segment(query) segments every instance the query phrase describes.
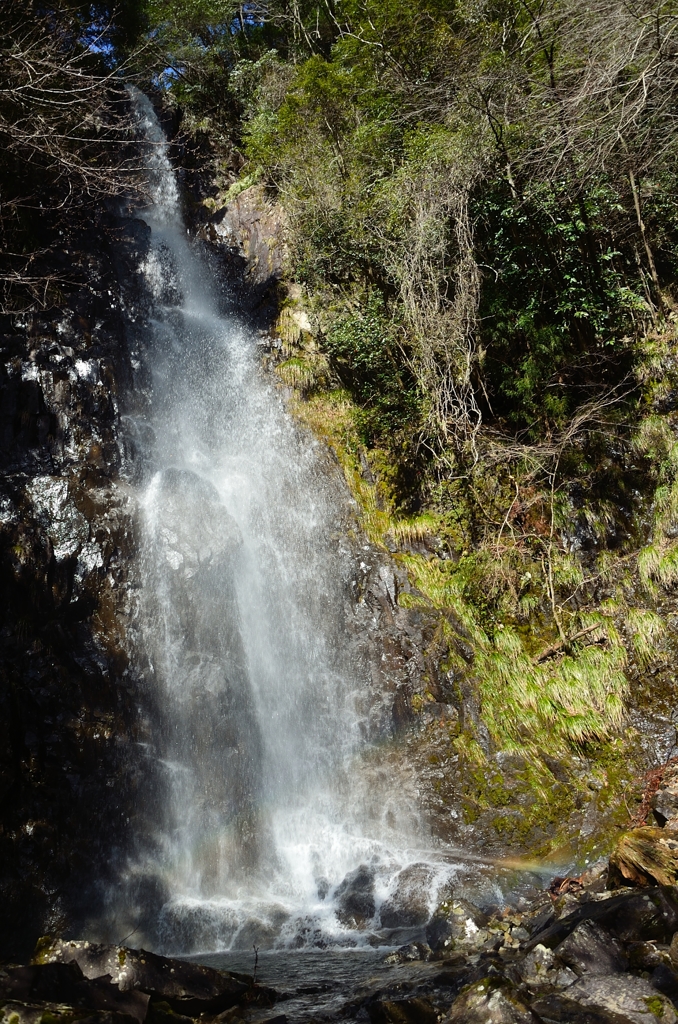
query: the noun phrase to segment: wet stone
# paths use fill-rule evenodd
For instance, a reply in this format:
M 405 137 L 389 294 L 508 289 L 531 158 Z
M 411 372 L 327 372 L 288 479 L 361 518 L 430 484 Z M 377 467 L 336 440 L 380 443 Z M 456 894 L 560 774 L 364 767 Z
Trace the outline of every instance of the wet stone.
M 484 979 L 467 987 L 460 994 L 453 1004 L 448 1015 L 444 1019 L 445 1024 L 501 1024 L 538 1024 L 538 1019 L 529 1007 L 506 980 Z
M 487 930 L 488 918 L 480 909 L 464 899 L 451 899 L 440 905 L 426 928 L 426 941 L 435 952 L 461 948 L 479 948 L 490 936 Z
M 583 977 L 564 991 L 542 997 L 533 1003 L 534 1010 L 542 1018 L 549 1021 L 606 1024 L 676 1024 L 678 1015 L 670 1000 L 656 990 L 646 979 L 629 975 Z
M 108 976 L 123 992 L 136 990 L 168 1003 L 173 1011 L 191 1016 L 203 1012 L 215 1013 L 235 1005 L 251 986 L 251 981 L 201 965 L 164 957 L 146 951 L 79 942 L 56 941 L 52 947 L 41 954 L 49 967 L 68 966 L 82 972 L 85 977 L 92 979 Z
M 590 921 L 585 921 L 576 927 L 564 941 L 556 947 L 555 952 L 560 961 L 570 968 L 578 975 L 609 975 L 622 972 L 627 968 L 627 962 L 621 944 L 603 928 Z
M 101 972 L 92 979 L 87 979 L 75 961 L 13 967 L 0 971 L 0 1000 L 14 1000 L 30 1004 L 45 1003 L 56 1003 L 81 1008 L 111 1011 L 126 1015 L 140 1022 L 146 1019 L 149 996 L 141 991 L 124 991 L 111 982 L 110 977 Z
M 380 908 L 380 919 L 383 928 L 411 927 L 426 924 L 430 916 L 429 903 L 429 893 L 434 874 L 432 867 L 425 864 L 413 864 L 403 869 L 397 877 L 396 884 L 393 892 Z
M 364 864 L 348 874 L 336 889 L 335 898 L 337 904 L 336 915 L 341 924 L 350 928 L 364 928 L 368 921 L 374 917 L 376 908 L 374 892 L 374 871 Z
M 413 942 L 404 945 L 394 952 L 388 955 L 385 959 L 385 963 L 404 963 L 416 961 L 424 961 L 429 959 L 432 953 L 431 948 L 426 943 L 418 942 Z

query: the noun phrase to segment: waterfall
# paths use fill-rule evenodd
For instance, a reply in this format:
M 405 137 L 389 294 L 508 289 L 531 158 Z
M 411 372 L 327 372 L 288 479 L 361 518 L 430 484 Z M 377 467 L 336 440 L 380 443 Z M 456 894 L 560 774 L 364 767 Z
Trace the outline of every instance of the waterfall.
M 142 493 L 140 642 L 158 707 L 153 753 L 162 777 L 159 806 L 144 809 L 143 822 L 154 830 L 153 857 L 129 870 L 154 875 L 162 889 L 155 944 L 170 952 L 349 944 L 386 940 L 395 927 L 423 923 L 455 868 L 420 851 L 429 843 L 412 794 L 394 764 L 392 777 L 371 767 L 369 729 L 370 684 L 346 634 L 352 554 L 342 539 L 346 534 L 346 500 L 320 446 L 294 425 L 277 390 L 261 371 L 255 335 L 220 311 L 208 266 L 190 244 L 182 219 L 178 190 L 163 134 L 148 98 L 132 92 L 144 143 L 151 203 L 138 212 L 151 229 L 151 248 L 141 268 L 153 301 L 146 357 L 151 406 L 143 430 L 148 470 Z

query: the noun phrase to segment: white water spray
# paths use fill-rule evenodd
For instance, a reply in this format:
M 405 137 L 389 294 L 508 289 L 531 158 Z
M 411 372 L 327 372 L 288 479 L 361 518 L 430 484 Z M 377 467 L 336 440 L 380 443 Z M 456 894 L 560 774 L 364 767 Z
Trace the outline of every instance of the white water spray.
M 169 951 L 263 948 L 387 941 L 394 926 L 422 924 L 453 869 L 416 852 L 427 841 L 416 811 L 416 793 L 408 793 L 404 778 L 372 770 L 366 753 L 365 721 L 371 695 L 346 641 L 349 559 L 341 550 L 342 517 L 337 480 L 331 477 L 317 447 L 294 427 L 275 389 L 259 370 L 254 336 L 219 313 L 207 283 L 209 272 L 190 246 L 181 217 L 178 192 L 163 134 L 148 99 L 135 91 L 134 102 L 146 147 L 152 203 L 140 214 L 152 229 L 152 245 L 142 269 L 153 298 L 151 344 L 146 356 L 151 375 L 152 474 L 143 496 L 142 640 L 161 711 L 155 725 L 157 754 L 164 774 L 163 806 L 147 816 L 157 830 L 154 870 L 169 894 L 159 915 L 159 945 Z

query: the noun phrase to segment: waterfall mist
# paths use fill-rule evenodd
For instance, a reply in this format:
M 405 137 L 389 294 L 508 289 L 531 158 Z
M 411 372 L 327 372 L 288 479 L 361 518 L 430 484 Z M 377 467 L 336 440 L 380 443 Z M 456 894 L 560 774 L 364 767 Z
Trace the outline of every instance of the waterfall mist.
M 351 554 L 345 542 L 345 498 L 318 445 L 294 426 L 273 384 L 262 375 L 254 333 L 219 312 L 208 269 L 188 240 L 166 142 L 149 100 L 136 90 L 132 95 L 143 139 L 152 203 L 137 213 L 151 228 L 151 248 L 141 269 L 152 297 L 150 343 L 144 357 L 150 380 L 150 410 L 145 425 L 147 478 L 143 484 L 139 642 L 158 709 L 153 728 L 153 752 L 162 781 L 156 806 L 144 809 L 143 821 L 153 829 L 153 855 L 129 867 L 129 878 L 156 879 L 159 910 L 150 942 L 167 951 L 339 945 L 373 942 L 391 926 L 423 923 L 455 869 L 420 852 L 429 843 L 417 809 L 417 794 L 405 775 L 375 770 L 370 755 L 370 682 L 349 640 Z M 412 909 L 398 917 L 398 901 Z

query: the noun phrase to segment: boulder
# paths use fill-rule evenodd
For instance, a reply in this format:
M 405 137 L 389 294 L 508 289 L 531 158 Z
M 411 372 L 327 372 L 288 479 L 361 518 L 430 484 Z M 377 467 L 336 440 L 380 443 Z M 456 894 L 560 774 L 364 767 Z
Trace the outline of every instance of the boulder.
M 652 972 L 649 980 L 653 987 L 666 996 L 675 1004 L 678 999 L 678 975 L 672 967 L 663 963 L 656 966 Z
M 622 972 L 627 968 L 627 961 L 620 943 L 602 927 L 591 921 L 583 921 L 555 948 L 555 953 L 561 962 L 572 969 L 578 976 L 589 975 L 610 975 Z
M 41 949 L 40 955 L 46 967 L 67 965 L 75 967 L 87 978 L 96 979 L 106 975 L 122 993 L 133 992 L 136 996 L 146 993 L 155 999 L 167 1002 L 174 1012 L 194 1016 L 202 1012 L 217 1013 L 236 1004 L 253 985 L 247 976 L 238 976 L 193 963 L 164 957 L 144 951 L 114 946 L 98 945 L 83 941 L 69 942 L 58 940 L 49 947 Z
M 374 891 L 374 870 L 363 864 L 347 875 L 334 892 L 337 905 L 335 913 L 341 924 L 348 928 L 364 928 L 368 921 L 373 918 L 376 910 Z
M 76 1008 L 109 1011 L 126 1015 L 141 1023 L 145 1020 L 149 1001 L 148 995 L 138 991 L 121 991 L 117 985 L 111 983 L 110 975 L 99 976 L 92 980 L 87 979 L 76 963 L 46 963 L 46 964 L 11 967 L 0 970 L 0 1001 L 8 1000 L 31 1004 L 54 1003 Z
M 438 1016 L 430 1000 L 419 998 L 391 1000 L 377 1000 L 369 1004 L 367 1008 L 371 1024 L 437 1024 Z
M 509 983 L 503 979 L 486 978 L 465 988 L 453 1003 L 449 1013 L 444 1019 L 445 1024 L 501 1024 L 537 1024 L 538 1019 Z
M 658 887 L 653 887 L 642 890 L 629 890 L 618 895 L 602 899 L 592 899 L 579 905 L 569 914 L 559 919 L 542 931 L 531 937 L 526 946 L 528 951 L 540 943 L 553 949 L 560 943 L 583 921 L 594 921 L 604 926 L 611 934 L 622 942 L 635 941 L 652 941 L 669 942 L 672 936 L 678 929 L 678 897 L 674 890 Z
M 545 946 L 537 945 L 522 961 L 518 966 L 517 970 L 523 982 L 531 988 L 536 988 L 550 983 L 555 963 L 555 954 Z
M 429 894 L 434 873 L 432 866 L 424 864 L 413 864 L 403 869 L 397 877 L 395 888 L 390 896 L 384 902 L 380 910 L 381 927 L 388 928 L 413 927 L 426 924 L 430 916 L 429 905 Z
M 668 998 L 660 993 L 645 979 L 629 975 L 614 974 L 610 976 L 594 976 L 584 977 L 563 991 L 541 997 L 532 1003 L 533 1010 L 544 1020 L 577 1024 L 677 1024 L 678 1014 Z
M 434 952 L 465 948 L 478 948 L 488 939 L 489 934 L 486 930 L 489 919 L 480 909 L 464 899 L 451 899 L 441 903 L 426 928 L 426 940 Z
M 547 949 L 546 946 L 536 946 L 515 967 L 516 974 L 525 985 L 533 990 L 543 988 L 565 988 L 569 985 L 574 985 L 578 978 L 574 971 L 562 964 L 551 949 Z
M 631 831 L 622 836 L 610 857 L 608 879 L 608 888 L 612 889 L 629 885 L 653 885 L 672 886 L 678 884 L 678 830 L 651 826 L 645 826 Z
M 426 943 L 418 942 L 413 942 L 402 946 L 385 958 L 385 963 L 404 963 L 416 961 L 425 961 L 429 959 L 432 953 L 431 949 Z

